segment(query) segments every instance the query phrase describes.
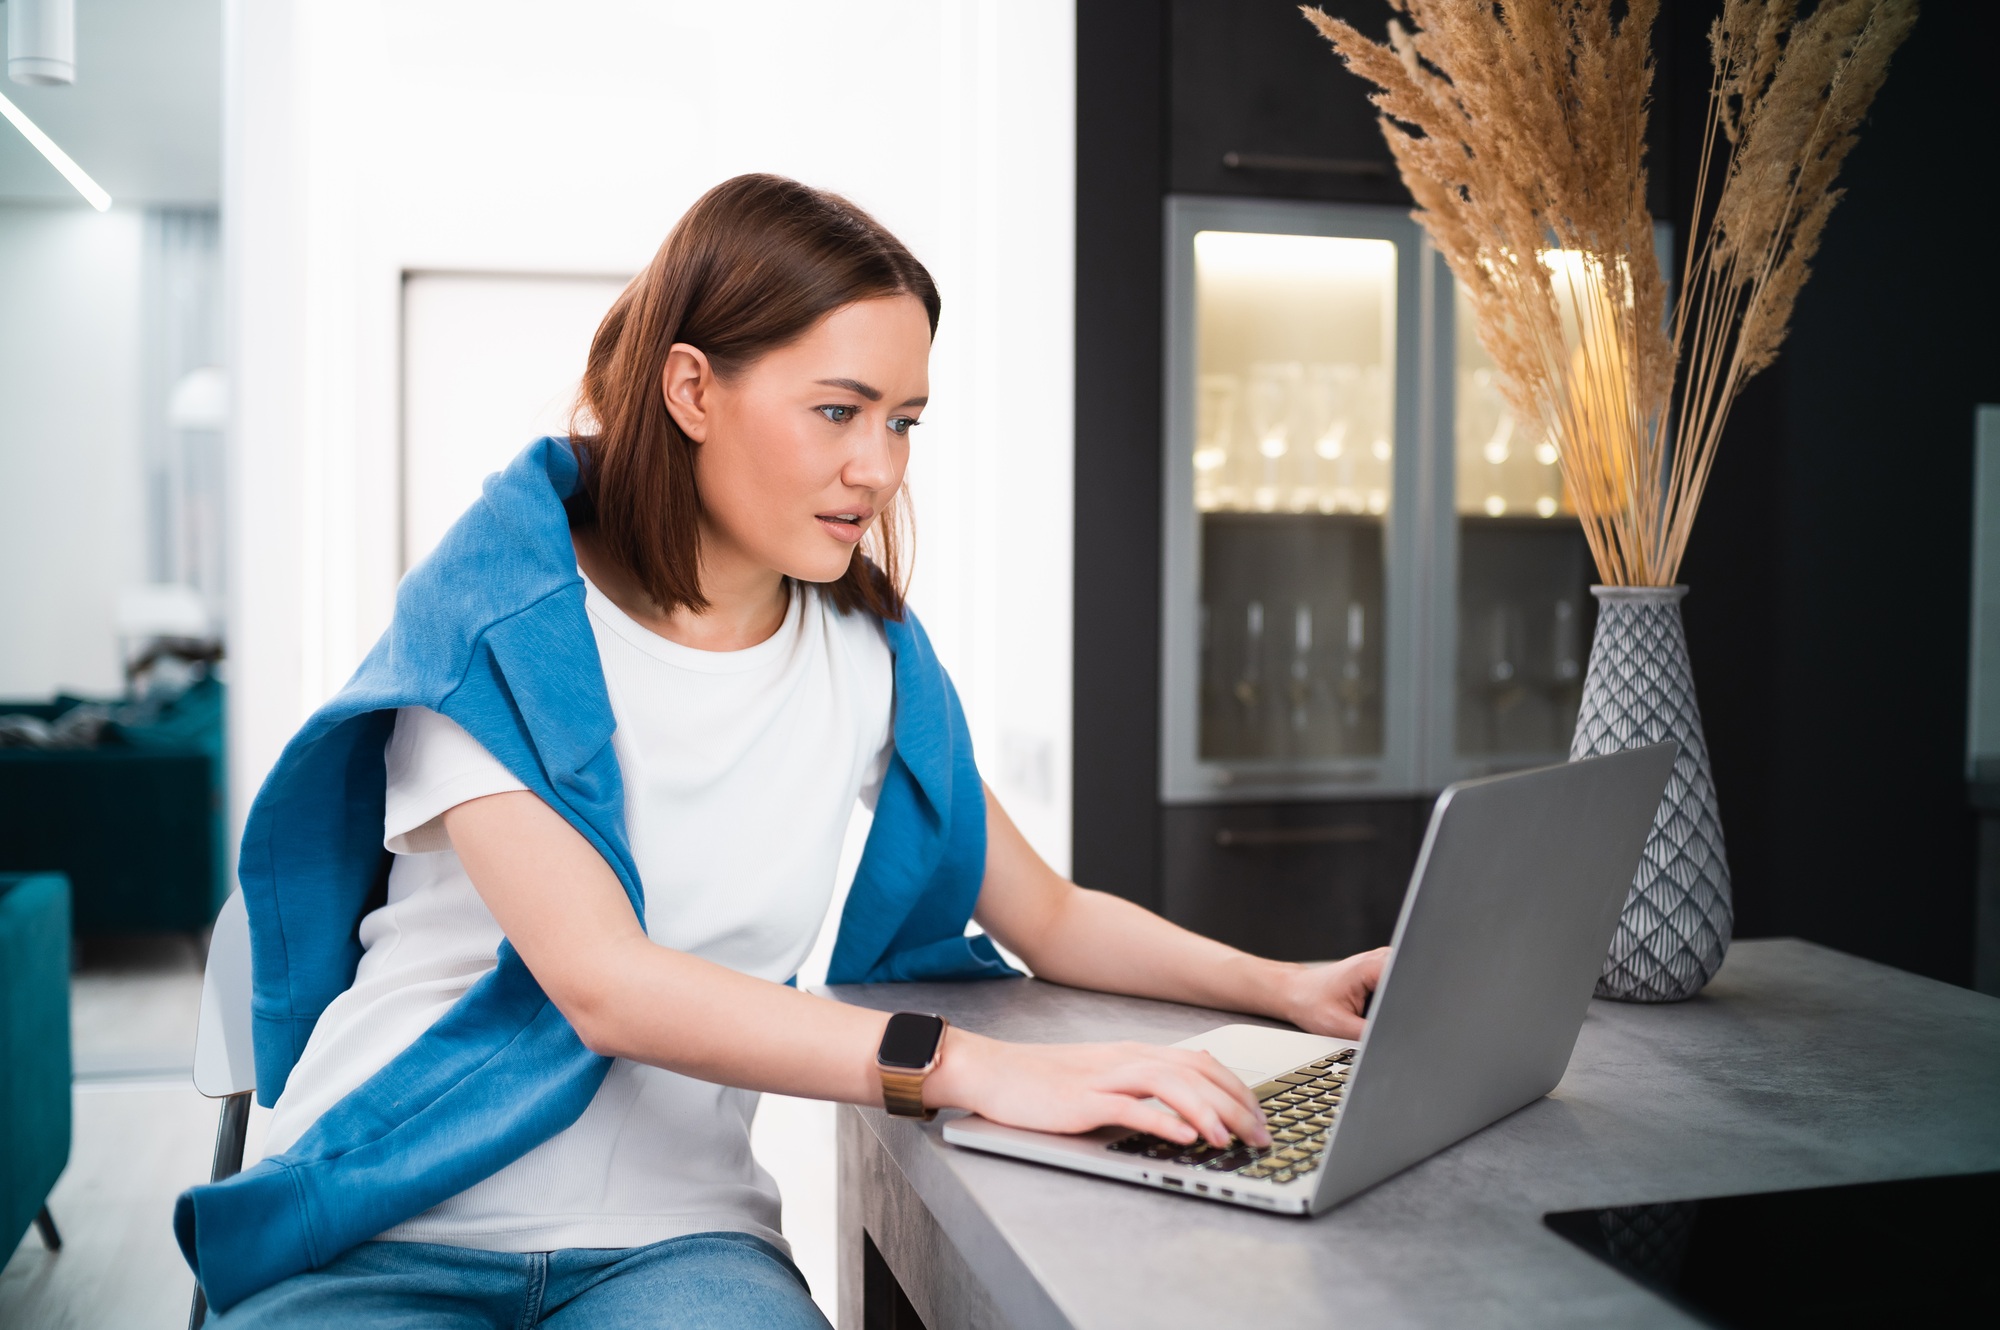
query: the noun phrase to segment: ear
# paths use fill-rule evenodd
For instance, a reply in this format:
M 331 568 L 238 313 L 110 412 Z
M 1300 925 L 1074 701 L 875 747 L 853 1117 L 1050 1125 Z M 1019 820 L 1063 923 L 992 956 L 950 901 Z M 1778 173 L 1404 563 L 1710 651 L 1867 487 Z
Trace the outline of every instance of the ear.
M 671 346 L 662 371 L 661 388 L 667 409 L 684 434 L 696 443 L 704 442 L 710 417 L 711 395 L 717 381 L 708 357 L 700 349 L 684 343 L 676 343 Z

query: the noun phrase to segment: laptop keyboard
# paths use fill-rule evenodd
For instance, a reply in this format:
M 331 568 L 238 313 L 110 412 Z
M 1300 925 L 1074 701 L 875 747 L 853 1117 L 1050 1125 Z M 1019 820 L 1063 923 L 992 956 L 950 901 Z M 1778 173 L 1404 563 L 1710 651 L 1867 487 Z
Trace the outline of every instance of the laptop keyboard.
M 1210 1173 L 1231 1174 L 1283 1184 L 1302 1178 L 1321 1166 L 1330 1129 L 1338 1119 L 1355 1050 L 1347 1049 L 1307 1064 L 1256 1087 L 1274 1143 L 1268 1148 L 1251 1147 L 1234 1138 L 1226 1149 L 1199 1142 L 1186 1146 L 1146 1133 L 1137 1133 L 1109 1143 L 1106 1148 L 1114 1152 L 1195 1167 Z

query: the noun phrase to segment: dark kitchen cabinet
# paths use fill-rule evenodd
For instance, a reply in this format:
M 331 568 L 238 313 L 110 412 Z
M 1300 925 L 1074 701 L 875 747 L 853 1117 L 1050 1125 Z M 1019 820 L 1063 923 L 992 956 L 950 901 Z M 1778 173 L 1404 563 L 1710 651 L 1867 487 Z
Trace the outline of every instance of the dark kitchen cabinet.
M 1369 97 L 1373 87 L 1349 72 L 1333 49 L 1306 20 L 1295 0 L 1169 0 L 1167 6 L 1167 192 L 1409 205 Z M 1649 121 L 1649 205 L 1654 217 L 1667 218 L 1670 198 L 1669 118 L 1660 114 Z M 1384 38 L 1393 12 L 1385 0 L 1319 0 L 1317 7 L 1373 38 Z M 1674 54 L 1664 36 L 1656 43 L 1655 97 L 1672 76 Z
M 1389 800 L 1229 805 L 1181 805 L 1164 808 L 1164 911 L 1174 922 L 1248 951 L 1282 960 L 1327 960 L 1389 943 L 1429 815 L 1429 799 Z
M 1398 178 L 1363 82 L 1351 73 L 1290 0 L 1172 0 L 1169 10 L 1169 191 L 1183 193 L 1408 204 L 1410 198 Z M 1321 8 L 1372 35 L 1382 35 L 1390 12 L 1383 0 L 1323 0 Z

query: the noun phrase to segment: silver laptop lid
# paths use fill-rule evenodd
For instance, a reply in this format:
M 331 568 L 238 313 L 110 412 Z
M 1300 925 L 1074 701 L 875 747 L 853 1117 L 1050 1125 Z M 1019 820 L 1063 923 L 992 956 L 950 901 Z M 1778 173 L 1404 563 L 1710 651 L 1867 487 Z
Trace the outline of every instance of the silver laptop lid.
M 1378 989 L 1342 1116 L 1317 1181 L 1313 1209 L 1324 1210 L 1553 1090 L 1565 1071 L 1678 750 L 1664 743 L 1587 760 L 1453 785 L 1438 799 L 1394 935 L 1392 958 Z

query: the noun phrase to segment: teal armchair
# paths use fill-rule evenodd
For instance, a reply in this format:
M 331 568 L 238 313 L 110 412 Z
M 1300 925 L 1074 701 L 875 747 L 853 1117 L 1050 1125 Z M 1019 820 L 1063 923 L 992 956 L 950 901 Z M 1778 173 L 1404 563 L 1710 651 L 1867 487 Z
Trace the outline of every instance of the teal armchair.
M 11 1253 L 32 1221 L 40 1227 L 43 1239 L 53 1251 L 61 1245 L 45 1201 L 67 1163 L 71 1141 L 71 1059 L 69 1011 L 70 897 L 68 880 L 61 874 L 0 875 L 0 1068 L 0 1190 L 0 1252 Z
M 197 683 L 156 710 L 110 703 L 118 719 L 106 726 L 99 742 L 87 746 L 52 748 L 0 746 L 0 865 L 10 871 L 61 872 L 71 885 L 73 931 L 79 936 L 199 931 L 208 926 L 231 886 L 224 853 L 223 685 L 212 679 Z M 54 723 L 84 702 L 64 696 L 49 703 L 0 702 L 0 713 Z

